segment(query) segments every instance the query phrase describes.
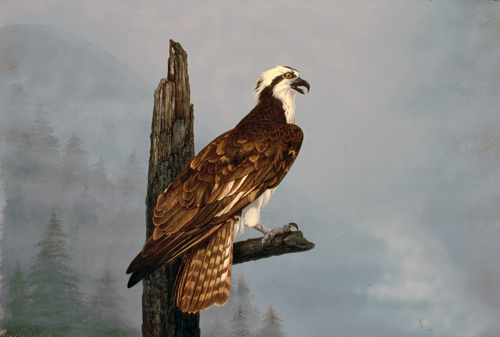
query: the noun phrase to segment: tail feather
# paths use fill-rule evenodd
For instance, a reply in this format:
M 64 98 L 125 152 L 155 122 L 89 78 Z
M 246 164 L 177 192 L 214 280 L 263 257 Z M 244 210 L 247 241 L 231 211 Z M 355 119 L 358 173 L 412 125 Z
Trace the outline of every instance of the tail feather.
M 181 311 L 192 313 L 209 308 L 214 304 L 221 305 L 225 304 L 229 296 L 232 261 L 233 233 L 234 229 L 234 221 L 230 220 L 225 223 L 205 240 L 186 253 L 183 259 L 181 268 L 177 277 L 174 289 L 174 297 L 177 305 Z
M 205 278 L 205 286 L 200 288 L 200 293 L 198 299 L 198 305 L 203 308 L 212 306 L 210 302 L 214 288 L 216 279 L 218 275 L 218 271 L 217 266 L 221 263 L 221 259 L 223 252 L 223 248 L 224 240 L 226 237 L 226 233 L 222 233 L 216 237 L 210 251 L 210 255 L 204 262 L 204 266 L 207 270 Z M 227 225 L 221 230 L 228 230 Z
M 215 297 L 215 304 L 220 306 L 225 304 L 229 298 L 231 277 L 232 265 L 232 261 L 233 253 L 232 255 L 233 242 L 232 238 L 233 234 L 231 230 L 230 236 L 231 238 L 230 242 L 226 242 L 226 246 L 224 244 L 222 258 L 220 263 L 218 275 L 217 276 L 215 288 L 218 288 L 218 292 Z
M 208 291 L 210 287 L 210 280 L 212 276 L 214 270 L 214 266 L 215 258 L 217 255 L 218 248 L 225 234 L 220 235 L 215 235 L 214 240 L 210 240 L 209 244 L 208 244 L 206 249 L 204 258 L 201 266 L 203 271 L 199 275 L 198 281 L 194 290 L 193 299 L 191 303 L 191 307 L 195 308 L 199 307 L 203 307 L 203 303 Z M 227 230 L 227 226 L 220 229 L 223 231 Z M 213 290 L 213 284 L 212 287 Z
M 199 242 L 205 239 L 218 230 L 220 225 L 215 225 L 201 233 L 200 233 L 198 237 L 193 237 L 187 232 L 181 232 L 168 235 L 158 240 L 155 240 L 151 237 L 146 243 L 143 250 L 138 254 L 130 264 L 126 272 L 128 274 L 132 274 L 128 283 L 128 289 L 135 285 L 149 274 L 164 264 L 167 263 L 187 250 L 189 251 L 192 246 L 196 246 Z
M 206 270 L 202 270 L 203 264 L 203 260 L 207 250 L 203 245 L 199 248 L 204 248 L 206 249 L 193 249 L 189 259 L 189 265 L 186 277 L 182 278 L 186 280 L 183 287 L 181 295 L 181 301 L 176 304 L 182 311 L 186 312 L 193 312 L 188 308 L 191 308 L 192 302 L 196 302 L 195 293 L 197 282 L 203 282 L 203 280 Z M 187 308 L 186 311 L 182 309 Z

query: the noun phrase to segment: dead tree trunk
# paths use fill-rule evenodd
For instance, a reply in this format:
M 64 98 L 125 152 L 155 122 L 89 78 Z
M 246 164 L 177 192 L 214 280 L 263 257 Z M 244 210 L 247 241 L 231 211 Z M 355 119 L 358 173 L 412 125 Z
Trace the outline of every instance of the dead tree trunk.
M 168 78 L 161 80 L 155 92 L 151 139 L 151 144 L 146 202 L 146 238 L 150 237 L 155 229 L 152 220 L 157 198 L 167 187 L 170 182 L 179 174 L 184 165 L 194 157 L 193 107 L 190 103 L 190 89 L 187 68 L 187 55 L 180 45 L 170 40 L 170 55 L 168 63 Z M 158 269 L 143 281 L 143 295 L 142 299 L 143 315 L 143 336 L 165 337 L 184 336 L 200 336 L 199 321 L 199 314 L 185 314 L 176 308 L 172 296 L 173 287 L 179 266 L 182 258 L 178 258 Z
M 193 107 L 190 103 L 190 93 L 189 78 L 187 68 L 187 54 L 178 43 L 170 40 L 170 56 L 168 62 L 168 78 L 161 80 L 155 92 L 151 139 L 151 145 L 146 203 L 146 239 L 152 235 L 154 228 L 152 220 L 157 198 L 167 187 L 170 182 L 179 174 L 184 165 L 188 163 L 194 156 L 194 141 L 193 126 L 194 120 Z M 143 295 L 142 299 L 143 315 L 142 336 L 167 337 L 200 337 L 199 314 L 185 314 L 176 308 L 172 295 L 173 287 L 182 257 L 178 257 L 149 275 L 143 282 Z M 259 239 L 252 239 L 242 242 L 235 243 L 233 248 L 234 254 L 233 260 L 235 264 L 288 253 L 305 251 L 314 248 L 314 244 L 308 241 L 303 237 L 302 232 L 294 232 L 276 236 L 268 247 L 263 248 Z

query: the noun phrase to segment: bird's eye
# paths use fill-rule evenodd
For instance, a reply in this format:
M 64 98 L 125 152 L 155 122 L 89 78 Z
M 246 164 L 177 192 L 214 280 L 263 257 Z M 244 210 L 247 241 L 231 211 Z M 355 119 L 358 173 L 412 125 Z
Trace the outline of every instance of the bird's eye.
M 293 77 L 292 73 L 287 73 L 284 75 L 286 79 L 291 79 Z

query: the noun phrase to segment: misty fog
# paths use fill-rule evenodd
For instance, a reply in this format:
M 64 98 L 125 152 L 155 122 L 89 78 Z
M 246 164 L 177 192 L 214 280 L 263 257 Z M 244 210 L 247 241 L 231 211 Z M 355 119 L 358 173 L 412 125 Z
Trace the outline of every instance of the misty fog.
M 499 7 L 492 2 L 249 2 L 105 2 L 85 1 L 74 5 L 55 0 L 44 2 L 7 2 L 0 4 L 0 118 L 3 221 L 1 248 L 2 287 L 13 272 L 17 259 L 27 271 L 39 236 L 55 211 L 67 229 L 77 270 L 88 287 L 101 276 L 108 259 L 128 315 L 137 328 L 141 325 L 140 287 L 127 291 L 124 270 L 145 241 L 144 205 L 153 91 L 165 72 L 169 38 L 181 43 L 187 53 L 195 116 L 196 151 L 219 134 L 233 127 L 253 106 L 252 89 L 260 73 L 278 64 L 296 67 L 311 85 L 310 94 L 297 96 L 297 122 L 306 136 L 297 161 L 263 213 L 265 225 L 276 227 L 293 220 L 316 247 L 312 252 L 282 256 L 235 266 L 234 275 L 244 274 L 262 316 L 271 305 L 278 312 L 287 336 L 325 335 L 374 336 L 494 336 L 499 334 L 500 294 L 496 286 L 500 280 L 498 191 L 500 154 L 499 81 Z M 216 316 L 210 310 L 202 314 L 202 334 Z

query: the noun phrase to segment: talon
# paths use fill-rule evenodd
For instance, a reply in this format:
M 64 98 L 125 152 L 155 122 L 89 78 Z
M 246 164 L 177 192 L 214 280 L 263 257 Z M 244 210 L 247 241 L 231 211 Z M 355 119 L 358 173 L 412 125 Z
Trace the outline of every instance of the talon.
M 262 247 L 264 247 L 264 248 L 268 246 L 269 244 L 269 243 L 264 237 L 261 241 Z
M 271 229 L 270 227 L 266 233 L 265 234 L 261 241 L 263 247 L 265 247 L 269 245 L 272 241 L 276 235 L 282 234 L 284 233 L 291 232 L 291 227 L 295 228 L 298 232 L 298 226 L 297 224 L 292 222 L 293 223 L 288 223 L 282 226 L 282 227 Z
M 275 235 L 273 233 L 269 232 L 263 237 L 261 241 L 262 245 L 264 248 L 268 246 L 272 241 Z

